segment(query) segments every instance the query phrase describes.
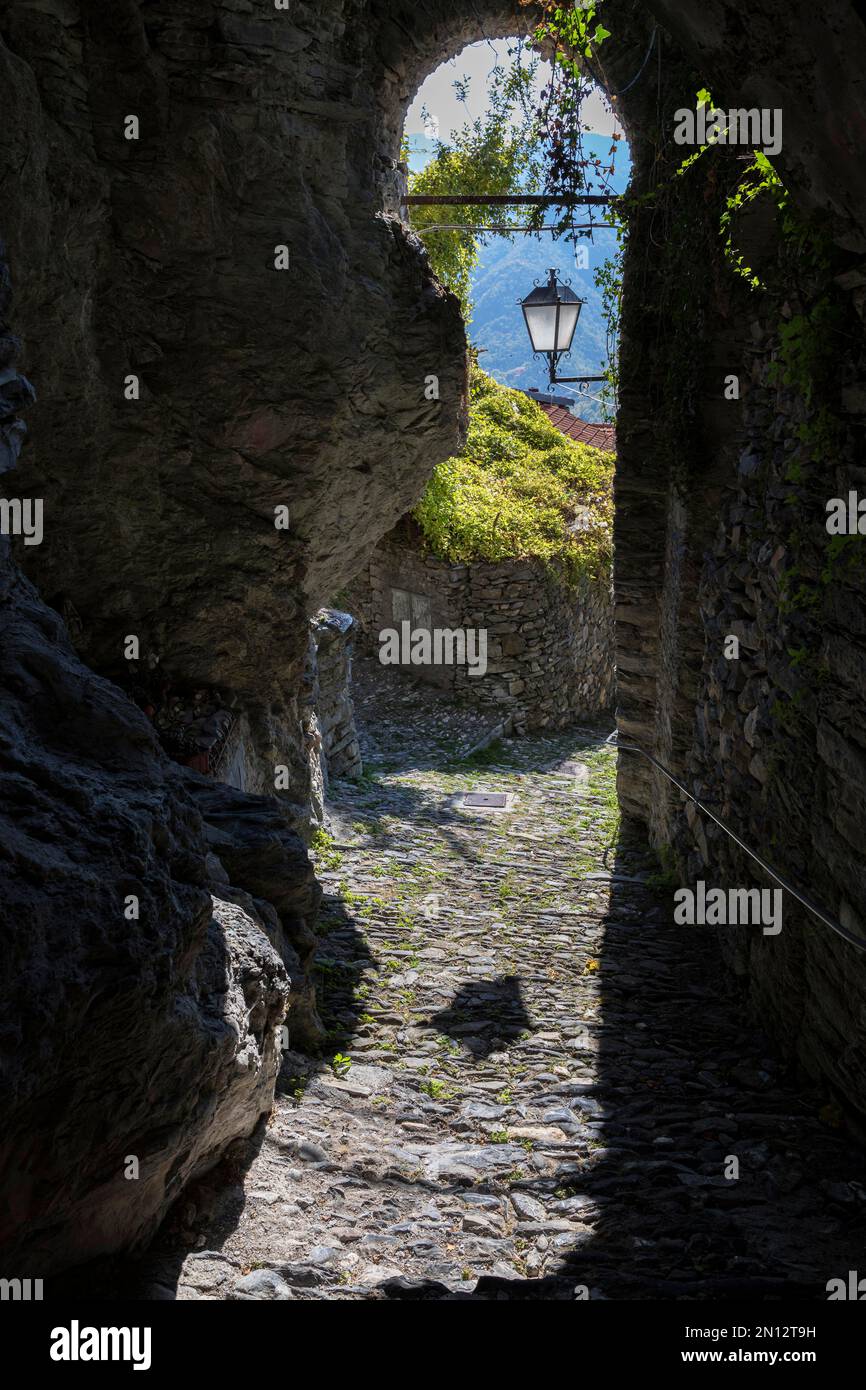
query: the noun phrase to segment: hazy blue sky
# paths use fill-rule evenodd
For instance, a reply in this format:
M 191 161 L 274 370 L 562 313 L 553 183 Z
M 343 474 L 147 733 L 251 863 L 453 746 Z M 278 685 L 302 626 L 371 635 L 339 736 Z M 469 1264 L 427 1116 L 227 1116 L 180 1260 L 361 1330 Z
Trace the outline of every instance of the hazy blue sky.
M 516 39 L 474 43 L 467 47 L 454 59 L 442 65 L 427 78 L 407 114 L 406 131 L 409 136 L 424 133 L 421 111 L 424 106 L 438 122 L 440 135 L 446 140 L 452 130 L 463 125 L 466 119 L 483 115 L 487 107 L 487 84 L 489 73 L 498 61 L 502 66 L 509 64 L 508 49 L 516 47 Z M 588 131 L 608 136 L 615 130 L 622 132 L 601 92 L 597 90 L 584 102 L 584 117 Z M 469 78 L 469 97 L 465 106 L 458 101 L 452 85 L 456 79 Z M 543 84 L 549 72 L 549 64 L 539 66 L 538 88 Z M 530 50 L 524 49 L 524 65 L 529 66 L 533 56 Z

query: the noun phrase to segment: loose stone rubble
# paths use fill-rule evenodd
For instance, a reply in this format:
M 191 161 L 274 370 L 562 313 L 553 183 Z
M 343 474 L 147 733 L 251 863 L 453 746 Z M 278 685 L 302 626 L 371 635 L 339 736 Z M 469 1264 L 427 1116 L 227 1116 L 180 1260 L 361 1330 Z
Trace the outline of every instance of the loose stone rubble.
M 126 1269 L 141 1296 L 184 1299 L 290 1300 L 416 1298 L 825 1299 L 827 1282 L 862 1264 L 866 1196 L 861 1159 L 840 1130 L 836 1107 L 785 1074 L 723 975 L 709 929 L 677 927 L 642 845 L 617 840 L 613 749 L 603 746 L 606 729 L 509 741 L 461 758 L 462 716 L 426 691 L 390 679 L 388 695 L 375 672 L 361 681 L 360 722 L 366 777 L 332 785 L 331 832 L 317 866 L 326 891 L 319 954 L 320 1007 L 330 1032 L 326 1057 L 316 1061 L 290 1051 L 284 1058 L 278 1106 L 253 1156 L 243 1149 L 181 1201 L 173 1225 L 142 1264 Z M 508 811 L 463 810 L 459 793 L 474 790 L 512 794 Z

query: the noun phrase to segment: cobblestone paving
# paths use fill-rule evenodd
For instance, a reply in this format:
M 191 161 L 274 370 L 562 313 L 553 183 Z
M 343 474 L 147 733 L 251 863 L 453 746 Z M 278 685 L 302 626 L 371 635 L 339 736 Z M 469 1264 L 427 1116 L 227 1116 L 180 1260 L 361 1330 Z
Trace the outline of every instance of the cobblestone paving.
M 332 841 L 319 848 L 319 869 L 327 891 L 320 956 L 323 1008 L 332 1037 L 325 1059 L 285 1058 L 280 1102 L 250 1169 L 227 1184 L 223 1167 L 178 1214 L 175 1252 L 148 1266 L 148 1296 L 190 1298 L 294 1299 L 445 1298 L 826 1298 L 826 1281 L 864 1264 L 863 1157 L 836 1128 L 833 1106 L 787 1076 L 723 975 L 709 930 L 673 926 L 669 895 L 651 884 L 652 866 L 642 845 L 615 844 L 614 752 L 579 732 L 507 742 L 460 762 L 465 724 L 457 712 L 391 680 L 390 695 L 373 682 L 366 687 L 365 779 L 333 788 Z M 459 798 L 474 790 L 513 798 L 505 810 L 466 809 Z

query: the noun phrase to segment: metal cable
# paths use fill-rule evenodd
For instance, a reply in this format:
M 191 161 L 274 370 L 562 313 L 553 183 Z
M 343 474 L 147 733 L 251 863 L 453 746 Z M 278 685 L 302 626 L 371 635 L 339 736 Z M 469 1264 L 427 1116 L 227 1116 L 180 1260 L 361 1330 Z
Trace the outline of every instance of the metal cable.
M 866 951 L 866 939 L 853 933 L 773 867 L 747 845 L 732 829 L 701 801 L 655 757 L 639 746 L 618 743 L 618 736 L 615 731 L 603 742 L 622 751 L 640 754 L 659 770 L 697 807 L 712 820 L 748 855 L 771 877 L 800 902 L 804 907 L 838 935 L 861 951 Z
M 642 64 L 635 77 L 628 82 L 619 92 L 609 94 L 611 97 L 618 98 L 628 92 L 640 78 L 644 71 L 651 55 L 658 31 L 658 25 L 654 27 L 648 48 Z
M 606 746 L 625 752 L 636 753 L 644 757 L 670 780 L 688 799 L 714 822 L 751 858 L 772 878 L 801 903 L 803 907 L 843 939 L 860 951 L 866 951 L 866 939 L 853 933 L 833 916 L 801 890 L 786 876 L 780 873 L 750 847 L 719 817 L 656 758 L 638 745 L 622 744 L 618 742 L 618 735 L 615 731 L 605 739 L 595 738 L 595 731 L 576 728 L 575 731 L 586 735 L 585 741 L 600 747 Z

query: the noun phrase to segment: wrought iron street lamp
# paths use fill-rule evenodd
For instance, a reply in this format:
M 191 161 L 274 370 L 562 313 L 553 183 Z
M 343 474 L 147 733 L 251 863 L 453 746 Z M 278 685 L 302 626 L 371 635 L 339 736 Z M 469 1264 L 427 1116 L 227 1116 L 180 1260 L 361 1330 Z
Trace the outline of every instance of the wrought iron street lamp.
M 520 303 L 534 354 L 547 357 L 550 384 L 565 383 L 582 383 L 587 390 L 588 383 L 607 380 L 602 376 L 559 377 L 555 373 L 561 358 L 570 352 L 581 309 L 586 301 L 578 297 L 569 287 L 558 280 L 556 269 L 550 268 L 548 284 L 534 288 Z

